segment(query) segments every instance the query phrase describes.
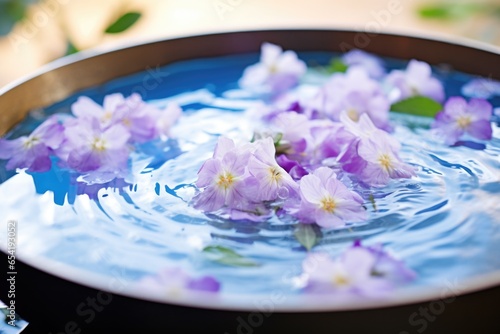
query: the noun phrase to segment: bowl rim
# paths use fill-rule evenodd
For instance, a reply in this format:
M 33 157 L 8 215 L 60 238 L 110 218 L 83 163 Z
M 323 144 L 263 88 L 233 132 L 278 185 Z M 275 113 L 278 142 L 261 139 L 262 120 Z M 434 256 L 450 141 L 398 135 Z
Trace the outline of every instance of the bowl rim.
M 231 294 L 230 298 L 226 298 L 209 293 L 197 292 L 188 292 L 180 297 L 172 297 L 160 296 L 143 290 L 137 286 L 132 286 L 125 289 L 114 287 L 106 283 L 115 278 L 91 272 L 43 257 L 37 257 L 20 251 L 16 253 L 16 261 L 21 261 L 29 266 L 53 276 L 87 287 L 142 300 L 166 304 L 227 311 L 259 311 L 254 303 L 272 297 L 267 294 L 256 295 L 252 296 L 244 294 Z M 323 312 L 373 309 L 405 305 L 448 298 L 473 293 L 478 291 L 500 286 L 500 269 L 492 272 L 456 282 L 444 282 L 439 286 L 405 287 L 387 298 L 381 299 L 354 298 L 340 301 L 323 298 L 305 298 L 306 296 L 290 296 L 285 305 L 275 305 L 274 312 Z M 183 39 L 202 38 L 206 36 L 276 32 L 291 33 L 299 31 L 317 31 L 333 33 L 344 32 L 356 34 L 362 32 L 354 29 L 335 29 L 323 28 L 265 29 L 229 31 L 178 36 L 173 38 L 157 39 L 107 48 L 96 48 L 61 58 L 43 66 L 37 70 L 0 88 L 0 97 L 35 78 L 54 70 L 92 58 L 116 52 L 157 43 Z M 500 47 L 461 38 L 440 38 L 423 34 L 407 33 L 401 34 L 383 31 L 376 36 L 391 36 L 432 41 L 461 46 L 487 52 L 500 56 Z M 7 255 L 7 245 L 0 242 L 0 250 Z M 461 287 L 454 290 L 449 286 L 453 285 Z M 189 59 L 198 59 L 194 57 Z

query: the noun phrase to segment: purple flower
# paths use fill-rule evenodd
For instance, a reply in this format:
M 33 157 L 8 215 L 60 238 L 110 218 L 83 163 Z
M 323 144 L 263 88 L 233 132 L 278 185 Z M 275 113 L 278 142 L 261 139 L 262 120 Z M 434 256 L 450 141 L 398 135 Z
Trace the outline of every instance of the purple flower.
M 155 106 L 145 103 L 139 94 L 133 94 L 125 100 L 123 104 L 118 107 L 113 114 L 112 119 L 112 124 L 122 124 L 130 133 L 130 141 L 133 142 L 143 143 L 157 137 L 157 131 L 156 124 L 161 113 Z
M 303 271 L 307 279 L 307 283 L 305 290 L 312 293 L 333 293 L 341 295 L 361 295 L 375 297 L 383 296 L 399 285 L 407 283 L 415 279 L 416 274 L 401 261 L 396 259 L 384 251 L 381 246 L 367 247 L 362 246 L 358 241 L 354 246 L 348 249 L 336 259 L 331 259 L 327 254 L 319 253 L 313 253 L 306 258 L 303 263 Z
M 356 241 L 353 247 L 357 247 L 364 248 L 371 252 L 375 258 L 375 263 L 372 270 L 372 274 L 389 280 L 394 283 L 399 284 L 406 283 L 412 281 L 416 278 L 416 273 L 405 265 L 403 261 L 397 259 L 388 253 L 384 251 L 382 245 L 378 245 L 367 247 L 362 246 L 360 241 Z
M 107 128 L 116 121 L 112 118 L 116 110 L 125 103 L 125 99 L 122 94 L 117 93 L 115 94 L 111 94 L 104 97 L 103 106 L 101 106 L 94 101 L 88 97 L 84 96 L 79 97 L 76 102 L 72 104 L 71 109 L 73 114 L 78 118 L 94 118 L 98 119 L 100 123 L 102 128 Z
M 312 174 L 307 175 L 302 178 L 300 182 L 300 188 L 301 202 L 299 211 L 297 214 L 301 221 L 305 223 L 315 222 L 320 226 L 329 228 L 345 226 L 346 221 L 361 221 L 366 220 L 367 216 L 366 212 L 362 205 L 364 200 L 356 193 L 350 190 L 340 181 L 336 178 L 336 174 L 330 168 L 324 167 L 320 167 Z
M 490 120 L 492 116 L 492 106 L 488 101 L 481 99 L 471 99 L 468 104 L 463 97 L 450 97 L 444 106 L 444 110 L 436 115 L 435 121 L 432 125 L 433 130 L 438 136 L 443 137 L 446 144 L 451 145 L 457 142 L 460 137 L 465 133 L 475 138 L 482 140 L 488 140 L 492 138 L 492 129 Z
M 298 190 L 298 186 L 289 174 L 281 167 L 277 164 L 275 157 L 275 147 L 272 138 L 268 137 L 255 142 L 256 148 L 252 156 L 249 161 L 248 166 L 249 171 L 259 182 L 259 187 L 256 198 L 259 201 L 268 201 L 277 199 L 278 196 L 287 197 L 289 193 L 293 192 L 294 193 Z
M 0 139 L 0 159 L 9 159 L 6 166 L 7 169 L 26 168 L 30 171 L 35 172 L 45 172 L 51 169 L 51 161 L 50 156 L 54 150 L 58 149 L 64 139 L 64 128 L 55 117 L 51 117 L 36 128 L 29 136 L 25 136 L 12 140 Z
M 348 69 L 345 74 L 341 73 L 334 74 L 331 78 L 320 90 L 317 96 L 310 103 L 310 108 L 317 110 L 325 116 L 335 121 L 339 121 L 341 113 L 345 111 L 352 120 L 357 121 L 362 114 L 367 114 L 376 126 L 383 129 L 390 129 L 389 120 L 389 113 L 390 105 L 389 101 L 383 92 L 378 82 L 370 78 L 365 70 L 361 67 L 356 66 Z
M 309 293 L 334 293 L 340 295 L 358 295 L 375 297 L 382 296 L 393 289 L 393 284 L 389 281 L 383 278 L 372 275 L 376 260 L 375 254 L 364 248 L 359 247 L 349 249 L 336 259 L 332 259 L 326 254 L 318 253 L 314 253 L 308 256 L 304 261 L 302 267 L 307 280 L 305 291 Z
M 391 88 L 391 92 L 389 94 L 392 102 L 399 101 L 414 96 L 425 96 L 440 102 L 444 101 L 445 95 L 443 87 L 440 81 L 432 76 L 432 69 L 427 63 L 413 59 L 409 62 L 405 71 L 399 70 L 394 70 L 389 73 L 386 78 L 386 84 Z
M 225 206 L 229 208 L 242 209 L 247 201 L 248 193 L 255 194 L 255 190 L 258 185 L 254 177 L 250 176 L 246 169 L 251 154 L 249 150 L 238 150 L 232 140 L 224 137 L 220 137 L 215 149 L 214 156 L 206 161 L 199 170 L 196 186 L 203 189 L 194 199 L 195 200 L 194 207 L 207 212 L 215 211 Z
M 268 43 L 264 43 L 261 48 L 261 53 L 260 62 L 246 68 L 239 82 L 240 86 L 243 88 L 255 91 L 259 93 L 277 93 L 282 92 L 296 85 L 301 76 L 306 72 L 307 68 L 304 62 L 298 59 L 297 54 L 292 51 L 287 51 L 283 52 L 282 48 L 276 45 Z
M 479 79 L 474 79 L 469 82 L 463 86 L 461 91 L 464 96 L 468 97 L 477 98 L 488 99 L 495 96 L 500 96 L 500 82 L 495 80 L 483 78 L 477 78 Z
M 120 124 L 128 130 L 130 134 L 130 142 L 143 143 L 158 137 L 165 139 L 169 136 L 170 127 L 177 121 L 181 113 L 181 109 L 176 104 L 169 104 L 166 109 L 162 111 L 150 104 L 145 103 L 139 94 L 133 94 L 125 99 L 122 94 L 116 94 L 106 95 L 102 107 L 89 98 L 84 96 L 79 98 L 72 106 L 72 112 L 78 118 L 94 118 L 98 120 L 102 129 L 105 130 L 113 125 Z
M 366 183 L 373 186 L 382 186 L 387 185 L 390 179 L 405 178 L 410 178 L 416 174 L 412 167 L 401 161 L 397 154 L 389 142 L 375 138 L 359 141 L 358 151 L 359 157 L 367 162 L 359 176 Z
M 379 79 L 385 75 L 385 69 L 382 60 L 372 54 L 363 51 L 358 49 L 353 49 L 342 56 L 343 62 L 350 67 L 355 66 L 360 66 L 364 68 L 371 78 Z
M 384 131 L 377 128 L 366 115 L 362 115 L 358 123 L 354 122 L 345 113 L 340 117 L 347 130 L 351 132 L 355 137 L 344 152 L 339 157 L 339 161 L 345 171 L 355 174 L 366 183 L 371 186 L 383 186 L 387 184 L 390 179 L 399 178 L 409 178 L 415 175 L 413 168 L 402 161 L 398 155 L 400 148 L 399 142 Z
M 136 285 L 143 291 L 147 291 L 151 294 L 169 297 L 179 297 L 190 291 L 198 291 L 214 293 L 220 291 L 220 283 L 214 278 L 210 276 L 205 276 L 198 278 L 193 278 L 179 268 L 169 269 L 171 268 L 160 271 L 155 275 L 143 277 Z
M 105 129 L 103 129 L 99 121 L 95 118 L 70 119 L 64 124 L 66 125 L 65 134 L 66 140 L 58 152 L 61 159 L 67 163 L 69 167 L 79 172 L 100 171 L 114 171 L 121 170 L 126 168 L 130 150 L 127 144 L 130 134 L 125 127 L 119 124 L 115 124 Z

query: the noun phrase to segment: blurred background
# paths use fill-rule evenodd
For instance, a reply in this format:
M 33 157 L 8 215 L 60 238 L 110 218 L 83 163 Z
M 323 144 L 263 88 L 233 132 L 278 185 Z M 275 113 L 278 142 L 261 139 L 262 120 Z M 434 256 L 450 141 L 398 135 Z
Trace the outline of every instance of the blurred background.
M 92 0 L 0 0 L 0 87 L 35 70 L 44 64 L 65 55 L 92 48 L 105 49 L 148 40 L 193 34 L 232 30 L 288 27 L 353 28 L 369 32 L 376 32 L 382 30 L 400 33 L 422 34 L 441 37 L 466 38 L 500 46 L 500 0 L 469 1 L 461 0 L 320 0 L 297 1 L 287 0 Z

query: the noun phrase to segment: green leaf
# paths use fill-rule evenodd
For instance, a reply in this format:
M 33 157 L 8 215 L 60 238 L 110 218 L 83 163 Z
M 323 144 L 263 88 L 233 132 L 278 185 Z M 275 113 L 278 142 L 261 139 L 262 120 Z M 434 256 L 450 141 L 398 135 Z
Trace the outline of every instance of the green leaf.
M 67 46 L 65 55 L 67 56 L 68 55 L 74 54 L 80 51 L 69 39 L 67 42 Z
M 233 250 L 229 248 L 221 246 L 208 246 L 203 249 L 203 252 L 209 260 L 222 264 L 230 266 L 243 267 L 255 267 L 260 266 L 260 264 L 239 254 Z
M 447 20 L 452 19 L 463 19 L 467 17 L 481 12 L 488 13 L 494 13 L 494 11 L 497 6 L 488 4 L 474 3 L 448 3 L 444 4 L 430 5 L 422 7 L 418 10 L 419 15 L 424 18 L 433 19 L 443 19 Z
M 391 107 L 391 111 L 401 113 L 414 115 L 418 116 L 435 117 L 436 114 L 443 109 L 442 105 L 434 100 L 427 97 L 421 96 L 414 96 L 398 102 L 394 103 Z
M 110 25 L 105 31 L 105 33 L 113 34 L 118 33 L 120 33 L 128 29 L 132 26 L 139 20 L 142 15 L 141 13 L 137 12 L 127 12 Z
M 310 224 L 299 224 L 297 228 L 295 229 L 294 234 L 295 237 L 301 245 L 305 247 L 309 252 L 318 242 L 321 237 L 321 233 L 317 227 L 317 226 Z
M 327 68 L 327 71 L 330 73 L 344 73 L 347 71 L 348 65 L 343 62 L 341 58 L 333 58 L 330 62 Z

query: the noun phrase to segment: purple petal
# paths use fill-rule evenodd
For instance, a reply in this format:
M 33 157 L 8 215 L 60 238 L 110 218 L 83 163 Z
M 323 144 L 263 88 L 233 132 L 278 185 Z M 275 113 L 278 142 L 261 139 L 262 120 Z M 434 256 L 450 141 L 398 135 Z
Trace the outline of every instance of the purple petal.
M 484 120 L 480 120 L 470 124 L 467 128 L 467 133 L 476 138 L 482 140 L 490 140 L 492 137 L 492 126 L 490 121 Z
M 186 287 L 187 288 L 191 290 L 203 291 L 210 292 L 218 292 L 220 289 L 221 284 L 214 278 L 210 276 L 205 276 L 198 279 L 192 279 L 188 280 Z

